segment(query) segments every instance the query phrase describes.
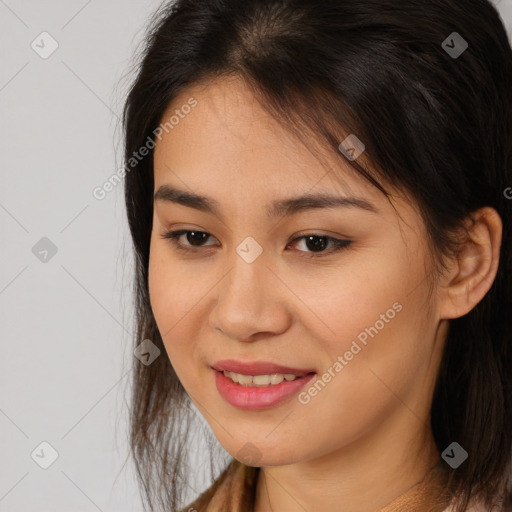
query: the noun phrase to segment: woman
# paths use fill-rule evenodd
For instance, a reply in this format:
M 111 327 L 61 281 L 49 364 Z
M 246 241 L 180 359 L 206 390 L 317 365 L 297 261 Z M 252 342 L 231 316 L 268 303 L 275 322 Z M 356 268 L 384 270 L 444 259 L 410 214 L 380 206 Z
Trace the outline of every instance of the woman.
M 154 18 L 140 67 L 125 106 L 126 206 L 136 258 L 137 346 L 145 339 L 148 359 L 134 368 L 131 442 L 140 481 L 150 510 L 247 511 L 511 511 L 510 470 L 512 438 L 512 249 L 511 245 L 512 127 L 512 53 L 503 24 L 493 4 L 483 0 L 182 0 L 163 6 Z M 210 488 L 192 500 L 183 496 L 185 487 L 194 488 L 195 467 L 187 474 L 194 406 L 231 459 Z M 148 357 L 157 347 L 167 357 Z

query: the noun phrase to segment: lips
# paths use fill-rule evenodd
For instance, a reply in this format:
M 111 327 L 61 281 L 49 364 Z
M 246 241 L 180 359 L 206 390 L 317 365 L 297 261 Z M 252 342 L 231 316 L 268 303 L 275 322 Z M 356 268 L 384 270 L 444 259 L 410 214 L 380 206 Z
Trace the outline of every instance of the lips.
M 258 387 L 250 386 L 245 386 L 235 382 L 221 371 L 217 371 L 212 368 L 213 379 L 219 395 L 230 405 L 240 410 L 255 411 L 267 409 L 278 406 L 290 401 L 295 395 L 315 377 L 315 373 L 311 373 L 301 376 L 297 376 L 292 381 L 285 380 L 278 384 Z M 245 364 L 243 368 L 251 368 L 250 371 L 254 371 L 255 365 L 249 365 Z M 280 366 L 288 372 L 296 369 Z M 273 364 L 274 369 L 279 366 Z M 304 370 L 297 370 L 302 373 Z
M 233 360 L 221 360 L 212 365 L 213 369 L 221 372 L 225 371 L 254 376 L 257 375 L 282 374 L 292 374 L 300 377 L 311 373 L 315 373 L 314 369 L 302 369 L 290 367 L 270 362 L 245 362 Z

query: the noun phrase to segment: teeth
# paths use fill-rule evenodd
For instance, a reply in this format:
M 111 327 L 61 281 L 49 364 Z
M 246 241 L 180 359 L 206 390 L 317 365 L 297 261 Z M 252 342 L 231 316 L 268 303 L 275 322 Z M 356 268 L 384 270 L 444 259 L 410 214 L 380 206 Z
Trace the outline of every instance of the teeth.
M 240 374 L 232 372 L 224 371 L 223 374 L 234 382 L 243 386 L 260 387 L 264 387 L 279 384 L 285 380 L 290 381 L 294 380 L 299 377 L 293 374 L 281 374 L 259 375 L 253 376 Z

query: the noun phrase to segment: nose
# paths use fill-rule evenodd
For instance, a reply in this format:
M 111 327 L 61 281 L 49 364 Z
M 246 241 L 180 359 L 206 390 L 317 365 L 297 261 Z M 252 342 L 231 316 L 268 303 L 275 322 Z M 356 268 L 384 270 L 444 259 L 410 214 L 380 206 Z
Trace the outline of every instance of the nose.
M 230 268 L 225 276 L 221 280 L 216 288 L 218 295 L 217 300 L 210 314 L 210 325 L 215 329 L 219 330 L 226 336 L 235 340 L 244 341 L 255 341 L 260 338 L 280 334 L 288 328 L 291 321 L 289 309 L 286 304 L 290 302 L 289 292 L 284 284 L 279 280 L 274 271 L 269 268 L 268 262 L 263 254 L 250 264 L 235 252 L 230 261 Z

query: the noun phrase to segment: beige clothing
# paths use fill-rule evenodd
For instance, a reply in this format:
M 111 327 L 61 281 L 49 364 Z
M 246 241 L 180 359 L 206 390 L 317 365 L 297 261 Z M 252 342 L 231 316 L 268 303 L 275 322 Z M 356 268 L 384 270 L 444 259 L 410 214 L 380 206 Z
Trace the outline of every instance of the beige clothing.
M 254 512 L 254 504 L 259 468 L 247 466 L 234 459 L 227 468 L 211 486 L 199 498 L 182 510 L 182 512 Z M 446 463 L 442 460 L 428 473 L 422 481 L 412 487 L 406 492 L 377 512 L 454 512 L 454 507 L 450 505 L 446 493 L 442 487 L 447 475 Z M 467 508 L 467 512 L 489 512 L 480 504 L 474 504 Z

